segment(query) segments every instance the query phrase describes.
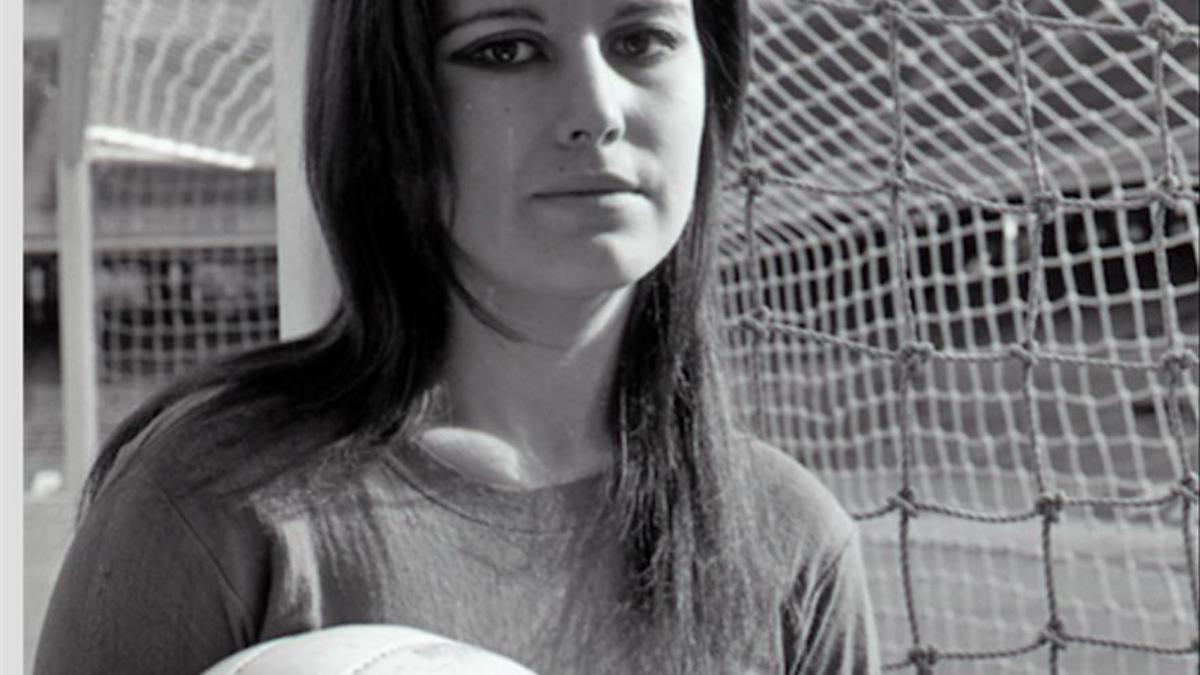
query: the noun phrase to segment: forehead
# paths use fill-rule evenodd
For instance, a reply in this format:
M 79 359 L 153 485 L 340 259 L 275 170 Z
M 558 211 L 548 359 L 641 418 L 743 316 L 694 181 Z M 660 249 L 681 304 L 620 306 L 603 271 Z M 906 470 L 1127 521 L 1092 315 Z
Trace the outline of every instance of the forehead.
M 455 23 L 470 18 L 517 18 L 535 21 L 548 21 L 576 16 L 581 17 L 607 19 L 660 15 L 692 16 L 692 0 L 439 0 L 438 7 L 442 23 Z

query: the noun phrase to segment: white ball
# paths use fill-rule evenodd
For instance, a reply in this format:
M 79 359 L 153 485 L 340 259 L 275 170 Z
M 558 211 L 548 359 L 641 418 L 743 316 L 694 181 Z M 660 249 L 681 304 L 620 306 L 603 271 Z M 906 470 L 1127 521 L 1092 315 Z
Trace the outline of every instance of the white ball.
M 532 671 L 506 658 L 484 649 L 411 627 L 379 624 L 354 624 L 333 627 L 275 639 L 255 645 L 230 656 L 205 671 L 204 675 L 265 675 L 279 673 L 302 675 L 465 675 L 469 674 L 508 675 L 535 675 Z

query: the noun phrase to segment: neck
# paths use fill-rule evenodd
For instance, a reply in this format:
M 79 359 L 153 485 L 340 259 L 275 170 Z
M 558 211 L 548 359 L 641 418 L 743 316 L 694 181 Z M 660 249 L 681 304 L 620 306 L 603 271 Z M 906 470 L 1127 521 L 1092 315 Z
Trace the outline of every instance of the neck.
M 493 294 L 479 298 L 484 308 L 513 333 L 508 336 L 485 324 L 457 297 L 453 303 L 449 348 L 444 381 L 448 409 L 445 424 L 426 433 L 427 447 L 461 470 L 487 482 L 514 487 L 529 487 L 560 483 L 597 472 L 611 463 L 613 441 L 606 416 L 620 342 L 633 296 L 633 286 L 584 298 L 521 298 L 519 302 Z

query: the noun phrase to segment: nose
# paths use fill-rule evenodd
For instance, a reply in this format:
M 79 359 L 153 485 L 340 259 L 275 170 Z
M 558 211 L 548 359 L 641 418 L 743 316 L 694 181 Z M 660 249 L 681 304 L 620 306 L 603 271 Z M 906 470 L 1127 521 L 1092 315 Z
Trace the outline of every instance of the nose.
M 558 143 L 566 148 L 581 148 L 608 145 L 621 138 L 625 132 L 625 120 L 621 101 L 623 80 L 620 73 L 614 69 L 597 45 L 586 45 L 574 55 L 564 60 L 560 75 L 563 84 L 561 97 L 562 107 L 556 125 L 555 135 Z

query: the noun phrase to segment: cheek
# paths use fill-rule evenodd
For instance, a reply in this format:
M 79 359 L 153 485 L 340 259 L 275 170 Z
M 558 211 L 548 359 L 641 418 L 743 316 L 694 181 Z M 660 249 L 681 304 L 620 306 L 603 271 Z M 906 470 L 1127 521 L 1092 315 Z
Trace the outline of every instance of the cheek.
M 665 206 L 675 218 L 689 216 L 695 195 L 705 121 L 705 95 L 702 78 L 697 82 L 660 103 L 655 109 L 662 111 L 655 119 L 656 133 L 660 141 L 657 151 L 664 188 Z
M 522 121 L 528 118 L 528 112 L 520 108 L 520 101 L 498 83 L 476 79 L 446 87 L 443 93 L 451 148 L 450 154 L 457 180 L 462 184 L 459 191 L 465 196 L 478 189 L 486 189 L 516 168 Z
M 457 108 L 452 114 L 449 122 L 451 145 L 451 158 L 459 185 L 460 196 L 468 196 L 481 189 L 486 190 L 515 167 L 515 131 L 510 110 L 506 108 L 497 109 L 469 102 Z
M 462 246 L 468 240 L 479 242 L 496 242 L 502 233 L 493 227 L 482 228 L 483 223 L 500 221 L 511 211 L 515 177 L 520 174 L 520 114 L 508 104 L 500 102 L 484 102 L 460 97 L 456 106 L 450 109 L 448 124 L 451 149 L 450 155 L 454 174 L 453 211 L 456 217 L 450 235 Z

